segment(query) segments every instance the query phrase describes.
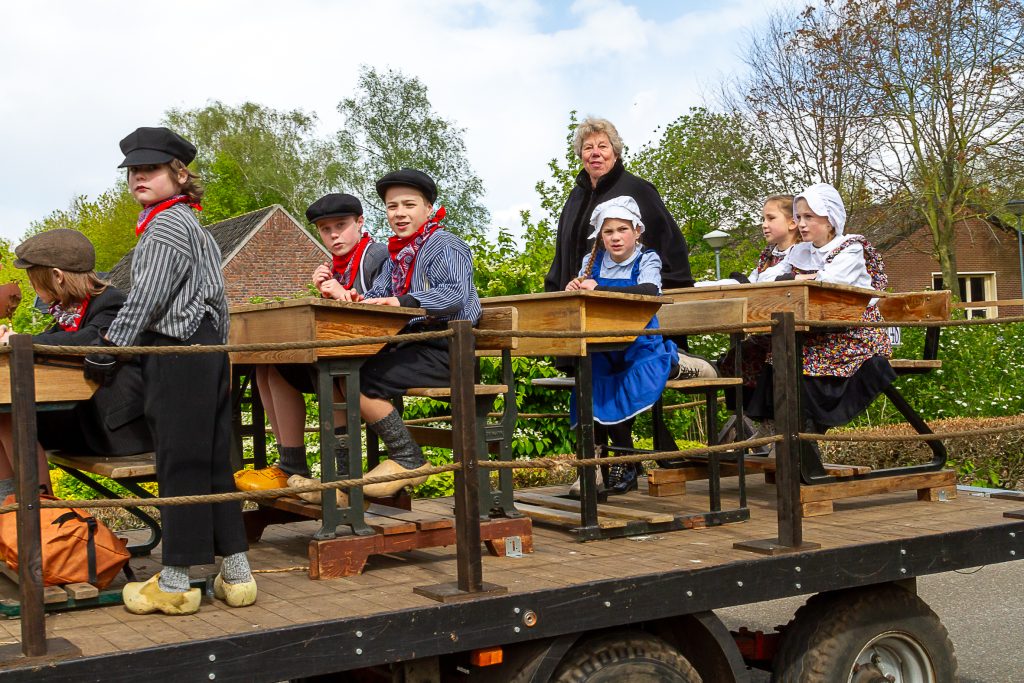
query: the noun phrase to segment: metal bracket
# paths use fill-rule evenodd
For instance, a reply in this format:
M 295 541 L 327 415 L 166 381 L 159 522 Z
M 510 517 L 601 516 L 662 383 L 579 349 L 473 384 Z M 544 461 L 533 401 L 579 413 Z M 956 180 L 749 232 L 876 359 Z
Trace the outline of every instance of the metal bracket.
M 522 538 L 519 536 L 509 536 L 505 538 L 505 557 L 515 558 L 519 558 L 523 557 L 523 553 Z

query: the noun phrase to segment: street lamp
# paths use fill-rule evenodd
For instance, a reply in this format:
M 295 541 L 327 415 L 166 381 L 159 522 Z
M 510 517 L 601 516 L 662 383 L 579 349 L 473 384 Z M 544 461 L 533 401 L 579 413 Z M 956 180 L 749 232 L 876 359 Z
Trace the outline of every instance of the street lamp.
M 1016 199 L 1007 201 L 1006 210 L 1016 216 L 1017 220 L 1018 246 L 1019 262 L 1021 281 L 1022 298 L 1024 298 L 1024 238 L 1022 238 L 1021 223 L 1024 212 L 1024 199 Z
M 721 279 L 720 266 L 720 252 L 725 245 L 729 240 L 730 236 L 727 232 L 720 230 L 713 230 L 703 236 L 703 240 L 714 250 L 715 256 L 715 263 L 716 279 Z M 1024 211 L 1024 202 L 1022 202 L 1022 211 Z

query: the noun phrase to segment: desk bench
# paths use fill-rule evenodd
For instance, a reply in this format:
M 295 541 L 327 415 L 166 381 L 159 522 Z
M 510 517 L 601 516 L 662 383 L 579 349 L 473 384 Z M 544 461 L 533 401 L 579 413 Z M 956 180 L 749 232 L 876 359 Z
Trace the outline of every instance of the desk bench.
M 67 451 L 54 450 L 47 452 L 48 461 L 105 498 L 114 499 L 122 497 L 101 483 L 90 477 L 86 473 L 102 476 L 112 480 L 140 498 L 150 498 L 154 497 L 139 484 L 156 481 L 155 453 L 151 452 L 129 456 L 111 457 L 75 454 Z M 127 512 L 141 521 L 150 531 L 150 537 L 144 542 L 126 546 L 132 556 L 148 555 L 160 542 L 162 535 L 158 521 L 140 508 L 125 508 Z

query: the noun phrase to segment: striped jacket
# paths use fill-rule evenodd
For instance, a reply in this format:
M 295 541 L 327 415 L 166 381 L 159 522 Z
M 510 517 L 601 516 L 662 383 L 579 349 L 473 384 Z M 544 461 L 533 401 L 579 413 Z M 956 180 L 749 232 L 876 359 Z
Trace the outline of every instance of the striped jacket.
M 460 238 L 443 229 L 437 229 L 420 248 L 415 262 L 409 292 L 428 313 L 429 322 L 443 322 L 451 320 L 468 320 L 476 325 L 481 313 L 481 304 L 474 284 L 472 258 L 468 245 Z M 365 293 L 365 298 L 396 297 L 392 280 L 393 262 L 388 258 L 369 291 Z M 425 317 L 411 320 L 410 325 L 423 322 Z
M 141 235 L 131 264 L 132 286 L 127 300 L 107 332 L 107 339 L 119 346 L 135 345 L 142 331 L 152 331 L 184 341 L 195 333 L 206 314 L 210 314 L 222 340 L 226 343 L 229 322 L 227 301 L 221 267 L 221 253 L 211 234 L 201 227 L 192 210 L 184 204 L 176 204 L 157 215 Z

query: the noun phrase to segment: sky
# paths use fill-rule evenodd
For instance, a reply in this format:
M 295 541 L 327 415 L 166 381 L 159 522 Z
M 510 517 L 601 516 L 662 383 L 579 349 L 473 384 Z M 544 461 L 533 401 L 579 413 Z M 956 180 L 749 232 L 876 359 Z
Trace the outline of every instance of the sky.
M 18 243 L 31 222 L 68 206 L 76 195 L 96 196 L 114 184 L 122 157 L 116 143 L 136 127 L 158 125 L 168 108 L 198 108 L 215 99 L 233 106 L 249 100 L 282 110 L 300 109 L 317 115 L 321 134 L 329 135 L 343 124 L 336 104 L 354 91 L 360 65 L 396 69 L 425 83 L 434 111 L 463 129 L 470 165 L 482 179 L 493 224 L 517 229 L 519 210 L 538 206 L 534 184 L 548 176 L 547 161 L 562 154 L 569 111 L 606 117 L 616 125 L 628 146 L 635 150 L 658 136 L 656 130 L 692 108 L 712 100 L 718 81 L 742 70 L 741 49 L 769 12 L 763 0 L 577 0 L 573 2 L 518 0 L 340 0 L 123 2 L 119 0 L 36 1 L 5 4 L 6 19 L 0 26 L 0 137 L 5 158 L 0 166 L 0 237 Z

